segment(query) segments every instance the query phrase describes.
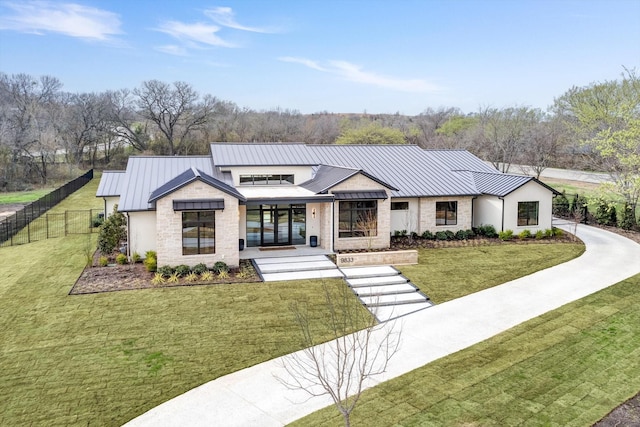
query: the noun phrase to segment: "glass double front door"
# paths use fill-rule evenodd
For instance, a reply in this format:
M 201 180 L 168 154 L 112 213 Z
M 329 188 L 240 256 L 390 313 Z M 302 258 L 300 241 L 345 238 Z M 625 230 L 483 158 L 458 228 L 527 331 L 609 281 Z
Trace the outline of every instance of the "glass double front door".
M 285 204 L 281 205 L 247 205 L 247 246 L 263 246 L 302 245 L 306 244 L 306 206 L 303 204 Z

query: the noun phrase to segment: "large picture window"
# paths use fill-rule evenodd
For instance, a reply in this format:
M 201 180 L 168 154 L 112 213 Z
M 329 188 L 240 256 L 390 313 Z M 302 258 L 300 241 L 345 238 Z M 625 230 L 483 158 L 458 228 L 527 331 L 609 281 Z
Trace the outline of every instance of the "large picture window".
M 211 254 L 215 253 L 215 211 L 184 211 L 182 214 L 182 255 L 207 254 Z
M 339 201 L 339 237 L 369 237 L 377 235 L 377 200 L 363 200 L 359 201 Z
M 539 202 L 535 201 L 533 202 L 518 202 L 518 226 L 538 225 Z
M 457 225 L 457 201 L 450 201 L 448 202 L 436 202 L 436 226 L 449 225 Z

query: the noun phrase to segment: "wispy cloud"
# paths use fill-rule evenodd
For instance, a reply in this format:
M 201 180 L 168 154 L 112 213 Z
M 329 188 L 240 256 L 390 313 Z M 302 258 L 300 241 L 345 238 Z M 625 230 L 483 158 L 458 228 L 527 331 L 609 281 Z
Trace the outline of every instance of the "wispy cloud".
M 406 79 L 387 76 L 368 71 L 364 71 L 361 66 L 345 61 L 338 61 L 336 60 L 328 61 L 327 65 L 322 65 L 316 61 L 304 58 L 296 57 L 279 57 L 279 61 L 301 64 L 315 70 L 339 76 L 346 80 L 358 83 L 381 87 L 389 89 L 407 92 L 436 92 L 443 89 L 438 86 L 430 83 L 422 79 Z
M 157 46 L 154 48 L 158 51 L 169 54 L 179 56 L 187 56 L 187 51 L 183 47 L 175 45 L 165 45 L 161 46 Z
M 211 9 L 205 10 L 204 14 L 218 24 L 222 26 L 238 30 L 261 33 L 273 33 L 278 31 L 272 28 L 268 28 L 252 27 L 239 24 L 235 19 L 235 14 L 230 7 L 218 7 Z
M 223 47 L 236 47 L 234 44 L 224 40 L 216 34 L 221 28 L 217 26 L 200 23 L 189 24 L 177 21 L 168 21 L 161 24 L 156 30 L 168 34 L 177 39 L 185 43 L 190 47 L 196 47 L 199 45 L 203 45 Z
M 73 37 L 101 41 L 107 41 L 112 40 L 112 36 L 122 33 L 119 15 L 109 11 L 73 3 L 56 3 L 48 1 L 26 1 L 21 3 L 5 2 L 1 4 L 11 10 L 12 14 L 0 16 L 0 29 L 43 35 L 47 33 L 58 33 Z
M 167 45 L 172 47 L 167 50 L 167 46 L 162 46 L 155 48 L 166 53 L 183 55 L 188 54 L 188 49 L 201 49 L 209 47 L 218 47 L 231 48 L 240 47 L 237 43 L 233 43 L 219 34 L 226 28 L 229 28 L 237 30 L 260 33 L 270 33 L 276 31 L 265 28 L 253 27 L 243 25 L 238 23 L 235 18 L 235 14 L 231 8 L 227 7 L 216 7 L 218 8 L 208 9 L 203 11 L 204 15 L 212 22 L 202 22 L 188 23 L 177 21 L 166 21 L 161 23 L 155 30 L 162 32 L 171 36 L 182 43 L 181 50 L 175 45 Z

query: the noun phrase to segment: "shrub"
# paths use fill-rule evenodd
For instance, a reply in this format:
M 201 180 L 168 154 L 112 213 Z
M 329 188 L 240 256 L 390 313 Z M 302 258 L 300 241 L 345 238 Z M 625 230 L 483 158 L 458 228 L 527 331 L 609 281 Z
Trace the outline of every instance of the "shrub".
M 473 229 L 469 229 L 465 231 L 468 239 L 471 239 L 475 237 L 475 231 L 474 233 Z
M 435 239 L 438 240 L 447 240 L 447 234 L 443 231 L 439 231 L 435 233 Z
M 602 225 L 613 226 L 617 226 L 617 214 L 615 205 L 606 201 L 602 199 L 597 199 L 593 201 L 596 206 L 596 210 L 595 217 L 597 223 Z
M 532 236 L 531 231 L 527 229 L 524 230 L 518 234 L 518 238 L 522 240 L 529 238 Z
M 427 230 L 423 232 L 421 237 L 424 239 L 429 240 L 434 240 L 435 238 L 434 234 L 428 230 Z
M 141 257 L 139 253 L 135 252 L 132 255 L 132 261 L 133 263 L 137 263 L 141 262 Z
M 552 229 L 546 229 L 544 232 L 544 236 L 550 238 L 554 236 L 554 230 Z
M 128 262 L 127 256 L 124 254 L 121 253 L 116 256 L 116 263 L 120 265 L 126 265 Z
M 504 241 L 508 241 L 513 239 L 513 231 L 511 230 L 503 230 L 505 231 L 500 231 L 498 234 L 499 239 Z
M 564 231 L 563 230 L 556 227 L 552 227 L 552 232 L 553 236 L 555 236 L 560 237 L 564 235 Z
M 214 277 L 212 272 L 208 270 L 206 270 L 206 271 L 200 274 L 200 279 L 203 281 L 207 282 L 213 280 L 213 276 Z
M 99 264 L 101 267 L 105 267 L 107 266 L 109 262 L 108 257 L 103 255 L 104 256 L 100 256 L 99 260 Z
M 419 237 L 418 233 L 414 232 L 411 232 L 410 234 L 410 238 L 413 240 L 417 240 Z
M 493 238 L 498 237 L 498 233 L 496 231 L 494 226 L 492 225 L 481 225 L 475 229 L 475 233 L 480 236 L 484 236 L 488 238 Z
M 237 278 L 242 279 L 246 279 L 250 277 L 251 277 L 251 273 L 248 269 L 244 268 L 241 268 L 239 272 L 236 275 Z
M 228 272 L 229 270 L 229 268 L 226 263 L 222 261 L 219 261 L 215 263 L 212 269 L 215 274 L 218 274 L 223 271 Z
M 622 219 L 620 223 L 620 227 L 626 230 L 630 230 L 634 228 L 637 224 L 636 220 L 635 215 L 631 206 L 627 203 L 625 203 L 622 216 Z
M 156 272 L 157 268 L 157 259 L 154 257 L 146 257 L 143 263 L 144 263 L 145 266 L 148 272 Z
M 151 282 L 154 285 L 159 285 L 165 283 L 165 279 L 163 275 L 160 273 L 155 273 L 155 274 Z
M 395 230 L 394 233 L 394 237 L 406 237 L 407 235 L 407 230 Z
M 157 255 L 156 251 L 150 250 L 145 252 L 145 259 L 151 257 L 157 259 Z
M 170 266 L 166 265 L 157 269 L 157 272 L 163 275 L 163 277 L 167 278 L 174 274 L 174 268 Z
M 567 217 L 570 212 L 570 204 L 563 190 L 562 194 L 554 198 L 553 203 L 553 215 L 561 217 Z
M 179 281 L 179 276 L 176 271 L 168 277 L 167 282 L 170 283 L 178 283 Z
M 96 228 L 101 226 L 104 222 L 104 215 L 101 213 L 94 215 L 91 220 L 91 222 L 92 228 Z
M 225 279 L 229 278 L 229 274 L 227 270 L 220 270 L 218 274 L 217 275 L 219 279 Z
M 179 277 L 184 277 L 191 273 L 191 269 L 189 266 L 185 265 L 180 265 L 175 268 L 175 274 L 176 272 Z
M 195 282 L 197 281 L 199 277 L 198 274 L 197 274 L 193 272 L 189 272 L 185 277 L 185 281 L 190 282 Z
M 458 230 L 455 234 L 455 239 L 460 240 L 467 240 L 467 232 L 464 230 Z
M 199 263 L 192 268 L 192 272 L 193 272 L 196 274 L 201 275 L 206 272 L 209 271 L 208 267 L 203 263 Z
M 544 238 L 545 236 L 545 232 L 541 231 L 543 230 L 538 230 L 535 234 L 535 238 L 536 240 L 540 240 Z
M 447 238 L 447 240 L 454 240 L 456 237 L 454 232 L 450 230 L 447 230 L 444 232 Z
M 113 252 L 122 240 L 126 239 L 126 219 L 123 213 L 117 211 L 117 205 L 115 205 L 113 212 L 102 224 L 100 227 L 98 238 L 98 248 L 102 254 L 109 254 Z

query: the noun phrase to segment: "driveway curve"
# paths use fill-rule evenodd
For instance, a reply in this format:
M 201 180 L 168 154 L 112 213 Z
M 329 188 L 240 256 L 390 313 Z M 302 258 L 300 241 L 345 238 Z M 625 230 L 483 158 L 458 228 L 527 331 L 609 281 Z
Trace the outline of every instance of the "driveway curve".
M 640 245 L 628 239 L 602 229 L 581 225 L 560 221 L 555 225 L 567 231 L 577 231 L 577 236 L 585 242 L 586 250 L 582 256 L 565 263 L 498 286 L 438 305 L 402 318 L 402 340 L 399 351 L 390 362 L 386 372 L 369 383 L 368 387 L 401 375 L 435 360 L 475 344 L 528 320 L 612 285 L 640 272 Z M 154 408 L 129 422 L 126 426 L 209 426 L 214 425 L 237 426 L 282 426 L 333 403 L 327 396 L 310 398 L 305 392 L 287 390 L 276 378 L 286 378 L 281 357 L 219 378 L 189 391 Z

